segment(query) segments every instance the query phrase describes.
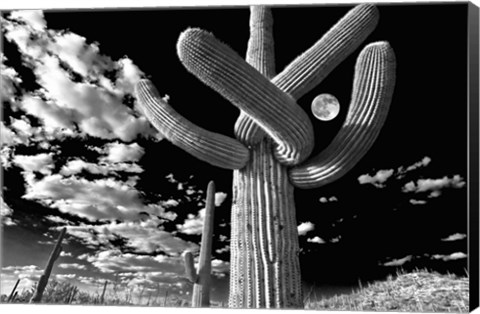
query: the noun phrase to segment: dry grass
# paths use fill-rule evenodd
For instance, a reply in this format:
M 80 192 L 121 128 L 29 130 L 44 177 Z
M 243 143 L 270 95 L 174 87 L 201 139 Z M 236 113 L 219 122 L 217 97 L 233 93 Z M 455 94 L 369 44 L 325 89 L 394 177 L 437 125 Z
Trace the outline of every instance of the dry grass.
M 141 299 L 137 296 L 130 294 L 120 296 L 115 292 L 108 292 L 104 298 L 102 303 L 100 293 L 94 293 L 82 291 L 77 289 L 76 293 L 72 294 L 72 290 L 77 287 L 67 282 L 60 282 L 50 279 L 43 294 L 41 303 L 46 304 L 61 304 L 84 305 L 127 305 L 165 307 L 184 307 L 189 306 L 189 302 L 174 296 L 163 296 L 157 295 Z M 35 286 L 30 289 L 20 291 L 10 303 L 28 304 L 35 291 Z M 7 303 L 7 295 L 0 295 L 0 303 Z
M 357 291 L 349 295 L 342 295 L 320 300 L 307 300 L 305 309 L 326 310 L 372 311 L 439 312 L 452 312 L 461 313 L 469 311 L 469 285 L 467 277 L 459 277 L 450 274 L 444 275 L 423 270 L 419 270 L 411 273 L 398 273 L 395 278 L 391 276 L 386 280 L 373 283 L 361 288 Z
M 350 294 L 336 296 L 320 300 L 310 297 L 305 301 L 305 309 L 318 310 L 378 311 L 413 312 L 449 312 L 464 313 L 469 311 L 469 288 L 468 277 L 458 277 L 454 275 L 444 275 L 424 270 L 420 270 L 410 273 L 399 273 L 394 277 L 390 276 L 387 280 L 373 283 Z M 79 291 L 74 298 L 69 299 L 67 291 L 73 288 L 72 284 L 52 281 L 47 286 L 42 303 L 57 304 L 99 304 L 100 295 Z M 130 297 L 119 298 L 115 295 L 107 295 L 103 303 L 105 305 L 133 305 L 179 307 L 188 307 L 190 302 L 174 297 L 158 296 L 141 303 Z M 34 289 L 20 292 L 12 303 L 28 303 Z M 225 304 L 212 304 L 212 307 L 225 307 Z M 2 295 L 0 303 L 6 302 L 6 296 Z

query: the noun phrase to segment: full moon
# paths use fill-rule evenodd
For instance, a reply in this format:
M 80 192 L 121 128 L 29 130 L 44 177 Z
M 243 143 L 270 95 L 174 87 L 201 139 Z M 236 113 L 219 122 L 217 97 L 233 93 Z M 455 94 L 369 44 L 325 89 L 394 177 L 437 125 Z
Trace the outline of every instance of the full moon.
M 328 121 L 334 119 L 338 114 L 340 110 L 340 106 L 337 98 L 332 95 L 328 94 L 319 94 L 312 102 L 311 110 L 314 116 L 318 119 L 324 121 Z

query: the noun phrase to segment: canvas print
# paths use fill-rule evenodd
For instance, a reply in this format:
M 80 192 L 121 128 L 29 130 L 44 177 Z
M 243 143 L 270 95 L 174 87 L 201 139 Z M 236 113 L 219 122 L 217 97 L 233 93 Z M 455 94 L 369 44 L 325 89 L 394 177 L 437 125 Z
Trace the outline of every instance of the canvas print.
M 213 7 L 177 7 L 63 10 L 15 10 L 2 12 L 1 88 L 2 92 L 1 153 L 3 187 L 1 206 L 1 303 L 169 307 L 254 308 L 363 311 L 468 312 L 470 308 L 468 249 L 468 3 L 427 3 L 331 4 Z

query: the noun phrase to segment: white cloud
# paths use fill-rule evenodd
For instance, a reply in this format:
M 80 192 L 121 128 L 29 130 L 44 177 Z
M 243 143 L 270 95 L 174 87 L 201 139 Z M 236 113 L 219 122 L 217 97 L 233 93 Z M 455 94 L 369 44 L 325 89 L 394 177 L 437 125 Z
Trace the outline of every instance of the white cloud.
M 448 238 L 441 239 L 441 241 L 454 241 L 461 240 L 465 238 L 466 238 L 466 234 L 454 233 L 456 234 L 453 234 L 447 237 Z
M 60 252 L 60 257 L 73 257 L 72 253 L 63 251 Z
M 225 253 L 230 251 L 230 247 L 231 246 L 227 245 L 225 247 L 215 250 L 216 253 L 220 254 Z
M 86 269 L 86 265 L 75 263 L 62 263 L 57 266 L 60 268 L 64 269 L 68 269 L 85 270 Z
M 50 174 L 53 167 L 54 167 L 53 158 L 53 153 L 46 154 L 46 153 L 36 155 L 16 155 L 13 159 L 13 163 L 20 167 L 25 171 L 30 172 L 39 172 L 45 174 Z
M 40 180 L 30 177 L 26 177 L 27 187 L 27 193 L 22 197 L 29 199 L 36 200 L 67 213 L 87 218 L 91 220 L 112 220 L 116 219 L 125 220 L 135 220 L 139 218 L 139 212 L 145 212 L 151 214 L 160 216 L 164 214 L 164 210 L 160 205 L 150 204 L 146 205 L 142 202 L 139 192 L 131 186 L 110 178 L 91 181 L 81 178 L 72 177 L 64 178 L 58 174 L 47 176 Z
M 425 200 L 422 200 L 410 199 L 409 202 L 414 205 L 423 205 L 427 203 Z
M 13 210 L 5 203 L 3 197 L 0 196 L 0 216 L 2 216 L 2 218 L 9 216 L 13 214 Z
M 3 121 L 0 121 L 0 137 L 1 145 L 11 146 L 11 145 L 15 144 L 15 140 L 16 136 L 14 132 L 11 129 L 4 125 Z
M 181 232 L 187 234 L 200 234 L 202 233 L 203 223 L 205 218 L 205 214 L 206 208 L 201 208 L 203 209 L 200 209 L 197 215 L 189 214 L 182 225 L 178 224 L 177 229 Z
M 451 178 L 445 177 L 438 179 L 419 179 L 415 182 L 411 181 L 404 185 L 403 192 L 407 193 L 412 192 L 417 193 L 430 192 L 429 197 L 437 197 L 441 195 L 441 191 L 446 188 L 456 188 L 454 189 L 462 188 L 466 184 L 462 177 L 458 175 L 455 175 Z
M 222 260 L 216 259 L 211 260 L 212 272 L 215 276 L 219 277 L 223 277 L 230 272 L 230 263 Z
M 14 11 L 10 14 L 10 18 L 15 20 L 24 22 L 35 30 L 37 31 L 41 31 L 45 29 L 46 27 L 46 23 L 44 19 L 43 11 L 39 10 L 20 10 L 18 11 Z
M 399 167 L 395 173 L 394 169 L 390 169 L 386 170 L 386 169 L 379 170 L 376 174 L 372 176 L 368 174 L 364 174 L 358 177 L 359 184 L 371 184 L 378 188 L 382 188 L 385 187 L 385 182 L 393 176 L 395 175 L 396 178 L 399 179 L 405 176 L 405 174 L 409 172 L 419 168 L 428 166 L 431 161 L 431 157 L 425 156 L 422 160 L 415 163 L 405 168 L 403 166 Z
M 359 183 L 362 184 L 371 184 L 379 188 L 385 187 L 384 183 L 393 175 L 393 169 L 388 169 L 390 170 L 380 170 L 373 176 L 368 175 L 370 174 L 364 174 L 359 177 L 358 178 Z
M 180 257 L 175 258 L 171 257 L 160 256 L 154 257 L 137 255 L 129 253 L 122 253 L 118 250 L 105 250 L 96 253 L 95 255 L 86 255 L 84 258 L 102 272 L 107 273 L 111 273 L 115 272 L 120 273 L 130 273 L 134 276 L 139 272 L 157 272 L 183 274 L 184 270 L 184 267 Z
M 433 259 L 441 259 L 445 261 L 448 261 L 462 259 L 467 258 L 467 254 L 466 254 L 462 252 L 456 252 L 449 255 L 443 255 L 437 254 L 432 256 Z
M 71 222 L 63 218 L 56 216 L 50 215 L 48 215 L 44 217 L 43 218 L 55 223 L 60 224 L 72 224 Z
M 107 163 L 103 161 L 98 163 L 94 163 L 86 162 L 80 159 L 74 159 L 68 161 L 62 168 L 59 173 L 65 176 L 69 176 L 74 175 L 80 173 L 85 170 L 93 174 L 98 174 L 107 175 L 116 172 L 143 173 L 143 169 L 137 164 L 133 163 Z
M 102 159 L 107 161 L 116 163 L 127 162 L 134 162 L 138 161 L 143 156 L 145 152 L 143 148 L 136 143 L 129 144 L 129 145 L 121 143 L 116 142 L 114 143 L 110 143 L 105 145 L 105 153 L 108 155 Z
M 27 113 L 31 115 L 36 117 L 42 121 L 44 125 L 51 129 L 60 128 L 65 128 L 74 130 L 76 128 L 72 122 L 74 119 L 75 111 L 71 109 L 67 109 L 56 106 L 52 101 L 44 101 L 39 97 L 34 95 L 30 95 L 26 94 L 28 95 L 23 96 L 22 100 L 20 104 L 21 108 Z
M 94 43 L 88 45 L 86 38 L 70 32 L 61 35 L 57 34 L 50 48 L 60 59 L 70 66 L 72 70 L 84 77 L 88 77 L 91 71 L 96 72 L 100 69 L 98 68 L 106 69 L 111 68 L 113 64 L 111 59 L 101 55 L 98 45 Z
M 431 158 L 427 156 L 420 161 L 406 168 L 408 169 L 405 170 L 410 171 L 416 169 L 416 168 L 428 166 L 428 164 L 431 162 Z
M 335 238 L 332 238 L 330 242 L 333 243 L 338 243 L 340 241 L 341 237 L 342 236 L 339 236 Z
M 24 119 L 20 119 L 10 118 L 11 122 L 10 126 L 17 134 L 18 135 L 32 136 L 34 133 L 34 128 Z
M 1 271 L 2 277 L 2 281 L 5 275 L 14 275 L 16 278 L 24 280 L 38 281 L 38 280 L 43 273 L 43 270 L 38 267 L 39 266 L 33 265 L 27 265 L 23 266 L 12 266 L 2 267 Z
M 167 284 L 173 284 L 186 281 L 185 275 L 184 277 L 183 274 L 175 272 L 156 271 L 154 272 L 146 272 L 139 274 L 145 277 L 142 279 L 144 279 L 146 283 L 153 284 L 153 285 L 158 283 Z M 138 273 L 133 275 L 137 277 L 136 280 L 140 279 L 138 275 Z M 136 281 L 128 283 L 131 285 Z
M 401 179 L 401 178 L 405 177 L 406 174 L 417 169 L 425 167 L 429 165 L 431 161 L 431 158 L 427 156 L 426 155 L 423 159 L 413 164 L 406 167 L 401 166 L 397 169 L 396 174 L 395 173 L 397 179 Z
M 121 89 L 129 93 L 133 93 L 133 87 L 140 81 L 142 72 L 133 62 L 130 58 L 124 57 L 117 62 L 121 67 L 121 72 L 119 77 L 116 82 L 116 86 Z
M 146 252 L 155 252 L 159 250 L 172 255 L 179 255 L 185 251 L 190 250 L 194 251 L 198 249 L 198 245 L 190 242 L 185 241 L 165 231 L 158 228 L 160 221 L 156 216 L 144 221 L 128 222 L 117 223 L 113 222 L 108 224 L 96 225 L 71 226 L 67 227 L 68 233 L 73 236 L 79 238 L 85 242 L 97 246 L 103 244 L 107 244 L 117 235 L 127 240 L 127 245 L 139 251 Z
M 15 94 L 16 89 L 22 81 L 17 72 L 12 68 L 5 65 L 7 59 L 4 54 L 0 54 L 0 85 L 2 93 L 1 97 L 2 101 L 10 102 L 10 106 L 14 102 Z
M 180 204 L 179 201 L 173 199 L 169 199 L 169 200 L 164 201 L 160 204 L 163 204 L 161 205 L 167 208 L 171 207 L 175 207 L 179 205 Z
M 315 238 L 311 238 L 307 239 L 307 243 L 308 242 L 320 244 L 324 244 L 325 242 L 324 240 L 317 236 L 313 237 Z
M 168 182 L 172 183 L 176 183 L 179 181 L 175 179 L 173 173 L 171 173 L 166 176 L 165 177 L 168 181 Z
M 144 117 L 135 117 L 130 109 L 122 104 L 122 98 L 118 95 L 113 94 L 100 87 L 86 83 L 76 83 L 71 81 L 68 74 L 60 66 L 58 60 L 52 57 L 44 57 L 43 64 L 37 66 L 35 73 L 39 79 L 40 84 L 48 91 L 48 97 L 56 103 L 60 108 L 70 111 L 76 111 L 73 117 L 81 130 L 91 136 L 107 139 L 113 139 L 118 138 L 126 141 L 130 141 L 134 139 L 140 134 L 146 134 L 149 130 L 149 125 Z
M 223 203 L 227 196 L 227 194 L 223 192 L 216 192 L 215 195 L 215 206 L 221 206 L 222 202 Z
M 71 280 L 77 277 L 77 275 L 75 274 L 55 274 L 55 276 L 56 280 L 60 281 L 64 281 Z
M 11 272 L 15 273 L 26 272 L 34 272 L 41 271 L 41 269 L 36 265 L 15 266 L 14 266 L 12 265 L 13 266 L 8 266 L 2 267 L 2 272 Z
M 304 235 L 309 232 L 314 230 L 315 229 L 315 225 L 313 223 L 309 222 L 302 222 L 297 228 L 299 236 L 300 235 Z
M 321 197 L 319 200 L 320 203 L 334 202 L 339 200 L 334 196 L 332 196 L 328 198 L 326 197 Z
M 5 38 L 19 47 L 25 65 L 31 68 L 37 79 L 37 83 L 42 87 L 35 92 L 47 101 L 30 100 L 23 104 L 23 109 L 43 121 L 47 130 L 61 126 L 74 130 L 76 125 L 83 132 L 91 136 L 107 139 L 120 139 L 126 141 L 132 141 L 138 136 L 152 136 L 158 139 L 157 132 L 153 129 L 145 118 L 122 103 L 123 97 L 127 94 L 131 94 L 142 73 L 127 56 L 115 62 L 108 57 L 101 55 L 100 50 L 97 44 L 88 44 L 85 38 L 68 31 L 47 31 L 46 24 L 41 11 L 15 11 L 5 21 Z M 111 81 L 105 77 L 106 71 L 116 71 L 119 76 Z M 80 75 L 80 80 L 74 82 L 69 71 L 73 71 Z M 8 80 L 8 87 L 12 87 L 13 81 Z
M 382 265 L 386 266 L 400 266 L 412 260 L 412 256 L 410 255 L 408 255 L 403 258 L 399 259 L 395 259 L 391 261 L 387 262 Z
M 3 226 L 16 226 L 17 224 L 18 223 L 14 221 L 14 220 L 9 217 L 1 217 L 1 222 Z
M 87 285 L 98 286 L 102 284 L 104 284 L 104 282 L 103 278 L 98 277 L 86 276 L 78 276 L 77 279 L 82 283 Z

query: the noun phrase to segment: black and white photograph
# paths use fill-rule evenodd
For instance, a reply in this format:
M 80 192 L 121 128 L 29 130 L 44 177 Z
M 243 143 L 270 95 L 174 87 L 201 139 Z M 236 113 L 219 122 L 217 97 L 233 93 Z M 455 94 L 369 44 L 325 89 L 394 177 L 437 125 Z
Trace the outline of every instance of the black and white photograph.
M 330 2 L 259 4 L 135 7 L 134 0 L 131 7 L 1 9 L 1 146 L 0 307 L 15 309 L 56 305 L 137 308 L 286 309 L 324 311 L 468 313 L 478 307 L 478 5 L 472 2 Z

